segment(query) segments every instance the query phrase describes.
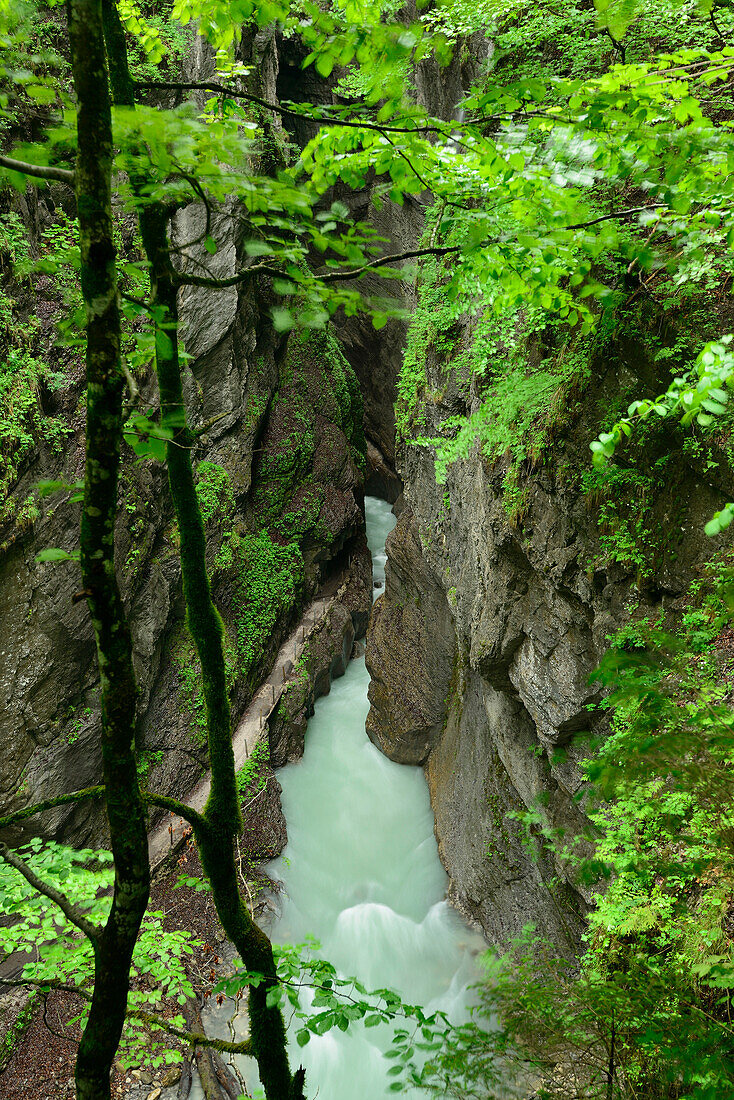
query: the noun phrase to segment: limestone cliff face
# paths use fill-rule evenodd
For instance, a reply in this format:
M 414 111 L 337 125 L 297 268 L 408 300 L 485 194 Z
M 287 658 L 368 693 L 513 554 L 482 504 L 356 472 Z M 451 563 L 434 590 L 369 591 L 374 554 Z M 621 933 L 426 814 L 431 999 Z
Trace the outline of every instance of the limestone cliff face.
M 199 431 L 195 451 L 214 597 L 225 621 L 233 719 L 239 716 L 301 609 L 321 586 L 351 561 L 357 572 L 370 569 L 362 509 L 365 466 L 362 394 L 333 333 L 278 335 L 271 324 L 269 286 L 265 284 L 219 291 L 188 287 L 180 293 L 181 337 L 188 356 L 183 381 L 191 423 Z M 37 395 L 45 415 L 55 414 L 67 429 L 55 451 L 40 441 L 18 472 L 7 507 L 0 500 L 0 805 L 8 811 L 97 782 L 100 774 L 98 677 L 93 637 L 77 563 L 38 564 L 34 557 L 44 547 L 77 548 L 80 507 L 61 492 L 33 511 L 23 507 L 40 479 L 75 481 L 84 475 L 84 404 L 82 363 L 53 348 L 55 314 L 41 292 L 26 307 L 39 315 L 49 360 L 64 358 L 63 382 L 52 392 Z M 116 535 L 118 575 L 131 625 L 139 695 L 137 740 L 151 786 L 166 793 L 185 794 L 205 767 L 203 701 L 198 663 L 185 625 L 176 529 L 164 466 L 150 461 L 138 462 L 127 446 L 124 451 Z M 246 220 L 232 202 L 212 210 L 209 231 L 219 243 L 214 257 L 203 246 L 206 210 L 195 204 L 177 213 L 171 232 L 183 264 L 220 278 L 242 267 Z M 239 59 L 252 63 L 252 90 L 272 102 L 283 90 L 278 81 L 289 69 L 272 28 L 242 36 Z M 105 824 L 98 804 L 62 808 L 29 822 L 27 828 L 71 843 L 94 844 L 102 839 Z M 32 238 L 53 217 L 53 202 L 68 203 L 70 197 L 55 185 L 49 201 L 30 193 L 17 209 Z M 195 37 L 183 73 L 188 80 L 206 80 L 214 70 L 211 48 Z M 141 408 L 155 413 L 158 401 L 155 377 L 140 378 Z M 276 116 L 271 122 L 272 150 L 281 147 L 286 137 Z M 355 627 L 364 628 L 367 615 L 355 606 Z M 132 227 L 126 224 L 122 234 L 134 248 Z M 265 578 L 259 590 L 248 578 Z
M 489 462 L 476 455 L 451 466 L 445 487 L 436 484 L 433 456 L 426 447 L 402 447 L 398 465 L 405 484 L 405 506 L 388 541 L 387 588 L 375 607 L 368 634 L 367 661 L 372 677 L 368 731 L 373 741 L 394 760 L 426 766 L 441 857 L 449 873 L 451 898 L 467 915 L 479 921 L 489 939 L 502 945 L 530 921 L 561 946 L 573 947 L 583 925 L 585 901 L 560 862 L 539 848 L 531 858 L 513 814 L 539 806 L 547 824 L 575 833 L 584 823 L 576 798 L 582 784 L 573 734 L 584 729 L 604 730 L 598 690 L 588 679 L 607 646 L 606 637 L 632 615 L 676 613 L 689 582 L 712 549 L 701 528 L 727 492 L 674 447 L 665 480 L 646 516 L 646 525 L 664 536 L 651 574 L 641 577 L 601 545 L 597 513 L 572 472 L 590 467 L 588 443 L 598 430 L 599 406 L 609 407 L 629 385 L 645 388 L 645 350 L 628 348 L 625 359 L 639 362 L 637 376 L 612 351 L 594 366 L 594 384 L 582 396 L 575 417 L 534 472 L 524 474 L 524 518 L 510 517 L 502 495 L 507 458 Z M 439 362 L 428 369 L 431 400 L 420 406 L 430 433 L 456 403 Z
M 188 400 L 195 426 L 221 417 L 200 439 L 195 458 L 205 472 L 200 484 L 205 501 L 214 591 L 229 630 L 234 717 L 244 707 L 254 684 L 303 604 L 362 536 L 361 401 L 355 379 L 333 341 L 326 347 L 294 337 L 290 346 L 259 336 L 257 303 L 231 295 L 208 303 L 193 295 L 184 304 L 184 334 L 192 358 L 187 375 Z M 79 507 L 60 494 L 33 525 L 13 532 L 0 561 L 0 692 L 5 703 L 0 716 L 0 804 L 9 810 L 98 781 L 99 711 L 94 643 L 85 601 L 73 598 L 82 586 L 77 563 L 38 564 L 36 552 L 50 545 L 73 551 L 78 543 Z M 157 463 L 138 463 L 128 449 L 122 476 L 117 537 L 119 577 L 132 627 L 139 698 L 139 747 L 161 755 L 151 757 L 156 789 L 185 793 L 203 766 L 200 687 L 193 650 L 184 625 L 176 531 L 164 469 Z M 256 550 L 283 562 L 286 548 L 293 548 L 292 578 L 283 565 L 283 598 L 270 621 L 261 623 L 262 643 L 255 653 L 238 654 L 238 630 L 251 622 L 255 594 L 243 587 L 243 577 Z M 75 479 L 83 470 L 82 414 L 74 414 L 74 434 L 62 462 L 38 450 L 14 490 L 23 499 L 42 476 Z M 92 804 L 48 814 L 41 825 L 44 832 L 72 842 L 93 843 L 102 836 L 98 808 Z M 153 406 L 156 388 L 149 380 L 144 397 Z M 79 385 L 69 395 L 69 404 L 77 405 Z
M 192 424 L 201 431 L 193 458 L 201 469 L 213 590 L 228 630 L 233 713 L 236 718 L 300 608 L 321 584 L 350 561 L 359 575 L 369 568 L 362 514 L 362 485 L 369 478 L 372 490 L 394 500 L 401 488 L 394 471 L 394 387 L 405 327 L 393 322 L 378 338 L 368 320 L 352 318 L 320 338 L 280 337 L 272 331 L 267 286 L 216 291 L 189 287 L 180 294 L 181 337 L 189 357 L 183 380 Z M 56 416 L 65 430 L 55 450 L 41 440 L 19 470 L 8 501 L 0 501 L 0 749 L 0 803 L 7 811 L 96 782 L 100 775 L 98 680 L 92 632 L 76 563 L 37 564 L 36 553 L 46 547 L 76 550 L 80 508 L 63 492 L 36 506 L 34 488 L 40 479 L 78 480 L 83 474 L 84 416 L 83 366 L 67 352 L 53 349 L 54 323 L 62 309 L 40 293 L 26 307 L 40 316 L 42 343 L 62 382 L 37 394 L 43 414 Z M 165 472 L 161 464 L 137 461 L 128 448 L 124 455 L 117 526 L 118 574 L 131 624 L 139 695 L 138 747 L 148 753 L 146 769 L 155 789 L 182 794 L 197 779 L 203 766 L 203 710 L 196 658 L 185 627 L 176 531 Z M 304 95 L 313 102 L 332 101 L 336 77 L 324 82 L 311 67 L 303 76 L 296 44 L 264 29 L 242 37 L 240 60 L 252 62 L 252 90 L 269 101 Z M 239 265 L 246 224 L 232 203 L 213 210 L 209 230 L 219 244 L 213 257 L 201 245 L 206 219 L 204 208 L 193 205 L 177 214 L 172 231 L 184 264 L 218 277 L 231 275 Z M 93 844 L 102 839 L 103 819 L 98 804 L 59 808 L 26 827 L 72 843 Z M 404 209 L 386 208 L 377 227 L 395 249 L 412 245 L 421 233 L 423 205 L 411 200 Z M 254 600 L 243 581 L 255 555 L 281 587 L 268 595 L 273 615 L 254 624 L 261 638 L 254 651 L 242 638 L 252 635 Z M 31 190 L 17 210 L 32 239 L 54 219 L 54 205 L 69 206 L 69 194 L 55 184 L 41 201 Z M 206 80 L 214 69 L 211 50 L 195 37 L 183 69 L 187 80 Z M 447 69 L 447 95 L 435 88 L 438 109 L 450 111 L 461 87 L 460 65 Z M 311 136 L 308 126 L 288 136 L 276 115 L 270 122 L 273 156 L 289 136 L 302 146 Z M 356 217 L 373 216 L 370 186 L 361 193 L 342 195 Z M 155 413 L 158 398 L 152 374 L 139 380 L 142 408 Z M 122 238 L 134 248 L 132 226 L 125 225 Z M 359 633 L 366 617 L 361 611 L 352 616 Z

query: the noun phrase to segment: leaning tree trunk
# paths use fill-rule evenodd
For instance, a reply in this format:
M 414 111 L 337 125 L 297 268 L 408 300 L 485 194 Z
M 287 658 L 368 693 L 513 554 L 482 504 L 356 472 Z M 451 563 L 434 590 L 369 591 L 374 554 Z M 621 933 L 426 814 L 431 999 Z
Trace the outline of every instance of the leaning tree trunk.
M 111 107 L 100 0 L 66 0 L 73 76 L 78 105 L 77 130 L 76 194 L 81 248 L 81 283 L 87 318 L 86 380 L 87 388 L 87 419 L 85 489 L 80 541 L 82 578 L 96 638 L 102 703 L 102 762 L 115 875 L 112 905 L 106 925 L 94 938 L 95 984 L 89 1017 L 78 1049 L 76 1083 L 78 1100 L 109 1100 L 110 1072 L 124 1023 L 132 954 L 149 896 L 149 872 L 146 815 L 138 784 L 134 745 L 135 702 L 136 694 L 130 633 L 114 571 L 114 539 L 124 383 L 120 354 L 120 332 L 115 255 L 112 232 L 111 175 L 113 153 Z
M 196 493 L 191 453 L 194 439 L 187 423 L 178 350 L 177 287 L 170 260 L 167 208 L 143 197 L 138 209 L 143 244 L 151 268 L 152 300 L 156 322 L 155 354 L 161 405 L 161 420 L 174 431 L 165 456 L 179 532 L 183 586 L 188 625 L 201 663 L 211 774 L 210 795 L 195 833 L 204 871 L 209 879 L 219 920 L 249 971 L 264 975 L 265 980 L 249 991 L 250 1042 L 267 1100 L 304 1100 L 304 1070 L 291 1074 L 284 1021 L 280 1009 L 267 1003 L 268 992 L 278 983 L 271 941 L 253 920 L 240 894 L 233 843 L 242 826 L 231 734 L 231 720 L 223 646 L 224 626 L 212 599 L 206 564 L 206 545 L 204 527 Z M 114 0 L 103 0 L 105 27 L 115 101 L 127 107 L 135 104 L 134 86 L 130 77 L 125 38 Z M 130 178 L 134 195 L 143 196 L 146 179 Z
M 194 830 L 203 866 L 210 882 L 219 921 L 249 971 L 265 975 L 265 981 L 249 989 L 250 1040 L 267 1100 L 300 1100 L 303 1096 L 303 1071 L 290 1074 L 284 1021 L 279 1007 L 266 1004 L 269 990 L 278 982 L 271 942 L 252 918 L 240 895 L 233 842 L 242 827 L 231 734 L 231 718 L 226 682 L 222 621 L 213 603 L 205 559 L 206 546 L 204 528 L 196 494 L 191 455 L 193 437 L 187 425 L 178 354 L 176 288 L 170 273 L 165 213 L 159 208 L 147 207 L 141 218 L 143 241 L 151 266 L 154 305 L 161 307 L 156 358 L 163 421 L 168 420 L 175 434 L 167 446 L 169 480 L 179 528 L 183 584 L 189 628 L 201 662 L 211 771 L 211 791 L 203 813 L 204 825 Z

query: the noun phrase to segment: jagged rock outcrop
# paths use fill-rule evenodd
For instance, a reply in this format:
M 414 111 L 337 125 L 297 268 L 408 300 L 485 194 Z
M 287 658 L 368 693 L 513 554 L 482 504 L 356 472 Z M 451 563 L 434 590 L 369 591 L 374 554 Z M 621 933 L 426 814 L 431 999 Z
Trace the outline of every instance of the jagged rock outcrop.
M 195 450 L 213 590 L 227 628 L 233 719 L 237 718 L 301 608 L 330 576 L 341 575 L 347 562 L 365 555 L 363 505 L 364 462 L 363 405 L 358 382 L 330 329 L 320 334 L 281 336 L 274 331 L 269 312 L 273 300 L 268 283 L 220 290 L 185 288 L 180 295 L 181 338 L 189 357 L 183 377 L 191 424 L 200 431 Z M 9 701 L 0 718 L 0 804 L 9 811 L 61 792 L 94 783 L 99 777 L 97 671 L 92 633 L 76 562 L 38 564 L 34 556 L 45 546 L 74 551 L 78 540 L 79 507 L 63 492 L 32 509 L 24 506 L 41 478 L 75 481 L 83 475 L 83 371 L 81 362 L 62 351 L 65 369 L 52 390 L 42 386 L 38 399 L 64 426 L 55 449 L 41 441 L 20 469 L 0 519 L 0 694 Z M 117 540 L 120 583 L 131 623 L 139 698 L 138 742 L 148 779 L 159 790 L 184 794 L 204 767 L 203 704 L 197 658 L 185 627 L 176 528 L 163 466 L 137 460 L 127 447 L 122 472 Z M 206 210 L 195 203 L 177 213 L 171 232 L 183 265 L 218 277 L 231 275 L 241 263 L 248 222 L 232 201 L 211 211 L 208 230 L 219 246 L 212 257 L 203 245 Z M 269 101 L 278 99 L 281 57 L 273 28 L 245 33 L 238 47 L 240 60 L 252 62 L 250 87 Z M 103 821 L 98 803 L 55 810 L 26 827 L 72 843 L 93 844 L 102 839 Z M 213 71 L 213 54 L 202 38 L 194 37 L 184 68 L 187 80 L 205 80 Z M 32 191 L 18 210 L 32 237 L 40 223 L 53 218 L 53 197 L 39 201 Z M 50 346 L 61 305 L 25 291 L 30 311 L 37 307 L 42 323 L 41 344 Z M 267 172 L 287 136 L 276 113 L 266 121 L 272 141 L 263 143 L 260 168 Z M 155 414 L 157 394 L 154 376 L 140 377 L 141 407 Z M 124 224 L 123 242 L 135 249 L 133 226 Z M 366 628 L 366 610 L 355 607 L 355 627 Z M 267 583 L 259 589 L 246 579 L 260 570 Z
M 425 764 L 445 725 L 457 655 L 453 619 L 444 591 L 438 587 L 422 556 L 418 533 L 411 511 L 404 510 L 389 538 L 388 581 L 391 600 L 379 599 L 375 605 L 370 626 L 370 652 L 369 665 L 372 678 L 369 689 L 369 698 L 372 705 L 367 722 L 367 734 L 380 749 L 399 763 Z M 412 672 L 397 688 L 401 671 L 407 668 Z
M 250 689 L 301 607 L 363 531 L 359 439 L 361 408 L 356 379 L 348 389 L 349 368 L 332 343 L 330 360 L 322 347 L 298 347 L 298 382 L 285 383 L 275 359 L 276 349 L 284 371 L 294 355 L 260 341 L 246 323 L 251 301 L 240 307 L 226 299 L 204 308 L 204 322 L 189 345 L 194 355 L 187 386 L 195 424 L 225 414 L 202 438 L 195 457 L 215 471 L 208 528 L 216 595 L 229 629 L 234 667 L 237 663 L 237 632 L 253 596 L 241 588 L 246 559 L 231 552 L 236 542 L 246 549 L 264 526 L 267 530 L 265 549 L 293 546 L 302 560 L 290 602 L 284 598 L 245 677 L 233 670 L 233 710 L 243 709 Z M 73 598 L 81 587 L 77 563 L 39 564 L 33 559 L 40 548 L 54 545 L 73 552 L 78 540 L 78 505 L 68 504 L 68 493 L 13 542 L 0 563 L 0 628 L 2 632 L 2 696 L 9 701 L 0 719 L 0 801 L 8 810 L 95 782 L 99 776 L 97 678 L 93 639 L 85 602 Z M 128 452 L 122 479 L 118 528 L 120 579 L 131 621 L 140 698 L 139 746 L 150 751 L 157 789 L 184 792 L 202 768 L 199 686 L 191 671 L 195 664 L 184 626 L 175 528 L 165 475 L 158 464 L 138 464 Z M 92 804 L 56 811 L 44 818 L 43 831 L 66 840 L 87 843 L 100 839 L 99 807 Z M 82 434 L 78 430 L 60 468 L 37 453 L 14 491 L 24 496 L 42 476 L 76 478 L 82 463 Z M 298 465 L 282 464 L 295 453 L 288 432 L 286 403 L 277 399 L 285 384 L 300 385 Z M 197 308 L 195 297 L 184 315 L 184 332 L 192 331 L 191 311 Z M 260 515 L 266 498 L 271 504 L 270 515 Z
M 194 427 L 206 427 L 196 446 L 215 595 L 228 629 L 234 719 L 244 708 L 253 687 L 305 602 L 363 539 L 362 490 L 364 455 L 361 394 L 355 377 L 330 333 L 282 338 L 260 320 L 270 303 L 253 292 L 194 290 L 181 294 L 182 336 L 190 358 L 185 373 L 186 398 Z M 35 518 L 21 526 L 12 516 L 0 533 L 3 550 L 0 560 L 0 693 L 7 702 L 0 717 L 0 802 L 7 811 L 96 782 L 100 773 L 98 683 L 94 642 L 76 562 L 36 563 L 36 552 L 50 546 L 73 552 L 78 544 L 79 507 L 62 492 L 41 503 Z M 139 698 L 138 748 L 147 752 L 145 767 L 158 790 L 184 794 L 204 767 L 202 727 L 203 709 L 197 663 L 185 628 L 175 523 L 163 466 L 137 460 L 126 447 L 116 532 L 120 582 L 131 623 Z M 83 474 L 83 382 L 78 362 L 54 395 L 54 410 L 68 425 L 61 453 L 43 445 L 36 449 L 19 472 L 11 497 L 24 502 L 41 478 L 75 480 Z M 94 844 L 103 838 L 103 821 L 98 802 L 55 810 L 27 827 L 72 843 Z M 195 257 L 215 264 L 217 275 L 232 272 L 241 246 L 232 209 L 215 213 L 213 230 L 222 244 L 216 255 Z M 194 207 L 178 216 L 175 235 L 180 242 L 197 238 L 204 212 Z M 258 593 L 244 581 L 252 567 L 263 568 L 281 590 Z M 155 410 L 157 399 L 154 378 L 141 379 L 142 407 Z
M 652 570 L 641 574 L 631 562 L 621 563 L 603 542 L 594 505 L 573 474 L 589 467 L 588 441 L 598 432 L 600 409 L 612 407 L 631 383 L 640 392 L 650 380 L 643 346 L 636 349 L 639 371 L 630 373 L 635 351 L 627 347 L 623 361 L 612 352 L 594 366 L 596 377 L 571 420 L 535 471 L 523 475 L 523 516 L 513 516 L 503 495 L 509 456 L 490 462 L 476 455 L 451 465 L 445 487 L 436 484 L 433 455 L 427 447 L 403 447 L 398 465 L 405 484 L 406 506 L 389 538 L 385 594 L 378 600 L 368 633 L 367 660 L 371 673 L 369 735 L 394 760 L 426 764 L 441 857 L 451 877 L 450 897 L 495 943 L 504 944 L 530 922 L 562 947 L 574 948 L 583 924 L 586 898 L 562 862 L 536 844 L 531 856 L 515 814 L 539 808 L 547 825 L 576 835 L 585 823 L 577 798 L 582 784 L 575 732 L 588 729 L 605 730 L 599 687 L 588 680 L 607 647 L 607 636 L 632 616 L 674 614 L 683 606 L 686 588 L 712 551 L 702 526 L 730 492 L 725 467 L 714 484 L 702 463 L 693 461 L 669 437 L 666 477 L 649 502 L 644 524 L 661 537 Z M 428 369 L 430 400 L 421 406 L 429 435 L 458 400 L 438 361 Z

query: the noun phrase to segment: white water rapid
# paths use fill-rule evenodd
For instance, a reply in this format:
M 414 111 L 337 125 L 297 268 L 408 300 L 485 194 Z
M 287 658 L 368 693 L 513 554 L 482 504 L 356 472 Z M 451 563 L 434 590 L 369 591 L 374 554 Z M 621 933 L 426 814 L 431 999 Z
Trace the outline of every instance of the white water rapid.
M 475 956 L 484 942 L 468 929 L 444 899 L 448 879 L 439 861 L 426 780 L 421 769 L 392 763 L 373 746 L 365 734 L 369 677 L 362 657 L 351 661 L 344 676 L 333 683 L 330 694 L 316 703 L 314 716 L 309 720 L 303 759 L 278 771 L 289 841 L 283 855 L 267 867 L 270 875 L 284 883 L 280 917 L 270 931 L 275 943 L 301 943 L 310 934 L 322 945 L 321 952 L 342 974 L 356 976 L 368 988 L 389 987 L 430 1012 L 440 1008 L 457 1020 L 466 1013 L 468 983 L 476 979 Z M 300 1048 L 292 1042 L 292 1065 L 305 1065 L 308 1095 L 323 1100 L 383 1100 L 388 1094 L 390 1063 L 381 1053 L 390 1044 L 386 1026 L 366 1029 L 358 1022 L 346 1034 L 336 1029 Z M 374 579 L 384 584 L 385 540 L 395 521 L 388 504 L 367 497 L 367 532 L 374 563 Z M 253 1087 L 251 1062 L 245 1075 Z

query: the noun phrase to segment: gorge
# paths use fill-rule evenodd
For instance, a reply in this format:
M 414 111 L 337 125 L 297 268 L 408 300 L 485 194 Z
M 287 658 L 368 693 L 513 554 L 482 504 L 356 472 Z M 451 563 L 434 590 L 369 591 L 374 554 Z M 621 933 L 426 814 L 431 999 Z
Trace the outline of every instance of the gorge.
M 212 839 L 186 800 L 212 767 L 213 697 L 182 562 L 189 533 L 166 475 L 177 446 L 190 456 L 224 670 L 219 702 L 235 737 L 243 722 L 253 730 L 231 781 L 244 818 L 236 845 L 240 906 L 280 944 L 315 935 L 338 972 L 464 1022 L 470 1002 L 480 1001 L 479 1031 L 450 1036 L 423 1086 L 437 1095 L 499 1096 L 489 1077 L 470 1083 L 487 1023 L 499 1010 L 526 1070 L 504 1083 L 524 1095 L 672 1100 L 734 1095 L 728 1027 L 734 876 L 730 870 L 731 522 L 732 229 L 731 62 L 716 19 L 661 2 L 617 17 L 580 6 L 543 15 L 526 5 L 340 12 L 324 5 L 233 11 L 193 1 L 163 12 L 117 4 L 133 65 L 134 111 L 115 100 L 111 214 L 122 308 L 122 457 L 114 523 L 114 559 L 138 691 L 133 750 L 151 828 L 174 841 Z M 96 307 L 74 269 L 80 204 L 69 128 L 41 89 L 52 89 L 78 123 L 63 13 L 36 0 L 0 25 L 20 60 L 7 62 L 8 108 L 0 170 L 16 183 L 24 159 L 52 158 L 51 182 L 0 191 L 0 394 L 3 398 L 0 536 L 0 827 L 9 855 L 106 848 L 110 829 L 100 780 L 108 714 L 101 702 L 99 627 L 79 560 L 89 378 L 68 319 Z M 191 844 L 155 861 L 166 930 L 191 933 L 202 956 L 171 1049 L 202 1071 L 190 1095 L 237 1088 L 227 1073 L 207 1079 L 194 1004 L 208 1029 L 229 1036 L 212 1004 L 243 969 L 242 990 L 288 983 L 243 965 L 200 916 L 218 920 L 198 864 L 176 900 L 159 882 L 193 851 Z M 74 1015 L 62 989 L 29 1003 L 16 989 L 43 960 L 43 937 L 30 964 L 15 933 L 36 905 L 3 854 L 0 979 L 4 979 L 0 1094 L 26 1100 L 50 1003 L 63 1021 Z M 336 1010 L 326 1033 L 292 1022 L 288 1089 L 327 1099 L 388 1096 L 388 1028 L 364 1029 L 358 1012 L 344 1037 Z M 186 1085 L 166 1080 L 151 1033 L 113 1069 L 113 1095 L 172 1100 Z M 158 387 L 172 334 L 180 336 L 185 432 Z M 47 1096 L 70 1094 L 78 1031 L 52 1041 Z M 496 995 L 466 992 L 485 944 L 508 955 Z M 162 202 L 166 261 L 156 270 L 137 227 Z M 159 286 L 172 284 L 177 322 L 161 317 Z M 133 963 L 133 994 L 152 996 L 147 968 Z M 33 127 L 50 134 L 49 148 L 17 144 Z M 70 891 L 94 863 L 60 871 Z M 551 958 L 545 985 L 523 960 Z M 268 1051 L 256 1024 L 252 1041 L 261 1067 Z M 88 993 L 90 976 L 58 974 Z M 688 1069 L 685 1048 L 708 1051 Z
M 458 1021 L 464 1017 L 469 1000 L 467 984 L 478 976 L 475 958 L 484 945 L 483 938 L 467 929 L 445 900 L 446 876 L 438 860 L 427 788 L 419 769 L 392 765 L 367 742 L 364 728 L 368 677 L 362 657 L 355 657 L 310 718 L 303 759 L 277 772 L 290 839 L 279 859 L 267 867 L 268 874 L 282 884 L 275 903 L 279 913 L 271 932 L 276 942 L 299 944 L 314 936 L 321 952 L 345 977 L 354 974 L 369 989 L 394 988 L 407 1003 L 423 1005 L 428 1014 L 440 1008 Z M 381 1055 L 391 1045 L 384 1026 L 367 1030 L 314 1036 L 305 1048 L 292 1047 L 324 1098 L 361 1097 L 367 1081 L 371 1097 L 389 1096 L 388 1064 Z M 366 498 L 367 537 L 373 557 L 375 585 L 384 583 L 384 539 L 395 521 L 386 503 Z M 228 1034 L 216 1016 L 212 1020 L 218 1034 Z M 252 1088 L 252 1067 L 243 1074 Z

